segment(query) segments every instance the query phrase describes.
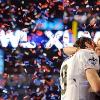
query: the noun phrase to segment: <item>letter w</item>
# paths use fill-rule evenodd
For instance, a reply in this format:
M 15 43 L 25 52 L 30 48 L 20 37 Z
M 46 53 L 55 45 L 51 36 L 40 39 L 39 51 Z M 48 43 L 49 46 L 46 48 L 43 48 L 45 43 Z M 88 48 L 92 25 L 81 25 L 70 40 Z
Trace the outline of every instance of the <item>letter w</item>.
M 17 30 L 15 33 L 11 32 L 8 34 L 4 34 L 0 36 L 0 40 L 2 47 L 6 47 L 10 44 L 9 43 L 12 45 L 10 46 L 14 48 L 18 47 L 19 41 L 28 41 L 26 40 L 22 40 L 22 36 L 23 32 L 22 34 L 20 30 Z M 24 36 L 23 34 L 24 39 L 27 38 L 27 32 Z

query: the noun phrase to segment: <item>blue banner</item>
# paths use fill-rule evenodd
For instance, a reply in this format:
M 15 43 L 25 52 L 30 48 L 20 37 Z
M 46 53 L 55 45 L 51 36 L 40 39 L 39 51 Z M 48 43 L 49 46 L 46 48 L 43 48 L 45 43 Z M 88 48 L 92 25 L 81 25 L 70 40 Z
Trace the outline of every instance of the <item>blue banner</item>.
M 1 48 L 0 50 L 0 73 L 1 75 L 4 71 L 4 52 Z

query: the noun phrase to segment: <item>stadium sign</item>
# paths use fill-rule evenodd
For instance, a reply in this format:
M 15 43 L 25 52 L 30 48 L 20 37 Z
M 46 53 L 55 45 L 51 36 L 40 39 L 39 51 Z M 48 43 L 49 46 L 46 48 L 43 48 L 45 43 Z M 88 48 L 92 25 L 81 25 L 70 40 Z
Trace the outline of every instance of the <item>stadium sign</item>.
M 0 33 L 0 42 L 2 47 L 7 47 L 9 46 L 15 48 L 19 46 L 23 48 L 36 48 L 37 45 L 35 41 L 34 40 L 34 39 L 30 41 L 29 39 L 28 41 L 28 37 L 27 32 L 24 32 L 20 30 L 18 30 L 14 32 L 13 32 L 10 30 L 7 31 L 5 35 L 5 32 L 2 30 Z M 72 45 L 74 41 L 73 36 L 73 34 L 68 30 L 64 30 L 66 31 L 57 31 L 54 33 L 51 31 L 44 31 L 44 34 L 47 39 L 48 39 L 44 45 L 45 48 L 51 48 L 53 46 L 58 47 L 56 48 L 61 49 L 67 46 Z M 99 37 L 100 39 L 100 33 L 99 31 L 97 32 L 96 33 L 94 37 L 94 39 L 96 42 Z M 78 32 L 79 34 L 79 36 L 84 36 L 84 35 L 83 33 L 85 32 L 80 31 L 82 32 Z M 86 35 L 85 36 L 90 36 L 88 35 L 84 34 Z M 41 41 L 43 41 L 42 39 Z

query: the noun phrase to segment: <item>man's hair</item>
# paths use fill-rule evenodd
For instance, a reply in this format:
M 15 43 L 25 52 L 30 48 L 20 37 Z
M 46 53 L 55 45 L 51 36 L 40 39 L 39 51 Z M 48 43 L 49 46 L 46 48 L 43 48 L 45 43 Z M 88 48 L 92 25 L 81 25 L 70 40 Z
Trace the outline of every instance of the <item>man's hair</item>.
M 77 39 L 73 46 L 76 47 L 78 47 L 82 49 L 85 49 L 86 47 L 85 43 L 87 42 L 88 44 L 92 45 L 93 41 L 91 38 L 85 37 L 81 37 Z

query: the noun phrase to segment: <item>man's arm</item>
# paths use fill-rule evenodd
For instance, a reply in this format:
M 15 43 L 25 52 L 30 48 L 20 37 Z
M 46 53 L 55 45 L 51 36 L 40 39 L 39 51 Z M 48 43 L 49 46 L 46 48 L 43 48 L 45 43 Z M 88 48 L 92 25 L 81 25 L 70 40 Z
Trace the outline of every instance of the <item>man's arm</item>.
M 86 77 L 93 91 L 94 92 L 98 94 L 99 92 L 100 94 L 100 79 L 96 70 L 92 68 L 88 68 L 90 69 L 86 69 L 85 73 L 86 71 Z
M 79 48 L 73 47 L 65 47 L 64 49 L 63 47 L 63 52 L 67 55 L 69 56 L 75 53 L 78 49 Z

